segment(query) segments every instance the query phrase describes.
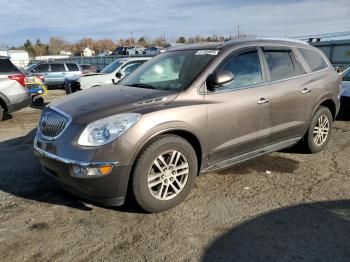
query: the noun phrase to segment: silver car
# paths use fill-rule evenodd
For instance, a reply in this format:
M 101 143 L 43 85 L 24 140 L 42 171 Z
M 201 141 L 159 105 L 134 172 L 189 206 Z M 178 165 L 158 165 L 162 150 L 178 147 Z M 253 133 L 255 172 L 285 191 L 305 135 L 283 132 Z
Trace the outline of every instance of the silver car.
M 31 103 L 31 97 L 25 83 L 26 79 L 25 75 L 16 67 L 12 63 L 8 57 L 0 56 L 0 121 L 2 120 L 5 113 L 10 113 L 17 110 L 30 105 Z
M 65 78 L 71 76 L 79 75 L 83 74 L 78 64 L 70 62 L 65 63 L 55 62 L 51 62 L 47 63 L 41 63 L 37 65 L 29 71 L 31 74 L 44 76 L 45 82 L 45 84 L 49 87 L 56 86 L 63 87 Z

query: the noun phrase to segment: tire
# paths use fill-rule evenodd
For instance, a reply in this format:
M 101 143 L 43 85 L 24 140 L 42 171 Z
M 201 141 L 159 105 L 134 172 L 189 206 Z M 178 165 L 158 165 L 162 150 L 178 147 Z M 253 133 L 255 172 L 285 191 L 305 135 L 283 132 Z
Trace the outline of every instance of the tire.
M 34 105 L 38 107 L 42 107 L 44 105 L 44 101 L 43 97 L 39 96 L 34 96 L 36 97 L 33 97 L 32 101 Z
M 317 153 L 321 151 L 326 147 L 329 142 L 331 136 L 333 123 L 333 117 L 331 112 L 328 108 L 324 107 L 321 106 L 316 112 L 311 120 L 309 128 L 305 136 L 304 140 L 304 144 L 307 150 L 312 153 Z M 317 139 L 316 129 L 317 127 L 319 131 L 320 120 L 322 124 L 323 122 L 321 121 L 328 121 L 328 131 L 327 135 L 322 134 L 322 138 Z M 326 131 L 326 129 L 323 129 L 322 132 Z
M 153 141 L 143 149 L 137 158 L 132 176 L 131 191 L 138 205 L 147 212 L 154 213 L 158 213 L 173 208 L 184 200 L 190 192 L 195 182 L 198 170 L 197 156 L 192 146 L 183 138 L 173 135 L 162 135 Z M 175 163 L 176 169 L 171 165 L 166 166 L 157 160 L 161 155 L 168 165 L 173 154 L 174 157 L 172 163 Z M 156 160 L 160 168 L 167 168 L 167 171 L 161 171 L 157 167 Z M 156 178 L 148 183 L 149 174 Z M 180 169 L 187 165 L 188 169 Z M 159 183 L 152 187 L 151 184 Z M 180 175 L 185 172 L 187 175 Z M 175 192 L 175 186 L 178 192 Z
M 0 104 L 0 121 L 2 121 L 4 116 L 4 109 Z

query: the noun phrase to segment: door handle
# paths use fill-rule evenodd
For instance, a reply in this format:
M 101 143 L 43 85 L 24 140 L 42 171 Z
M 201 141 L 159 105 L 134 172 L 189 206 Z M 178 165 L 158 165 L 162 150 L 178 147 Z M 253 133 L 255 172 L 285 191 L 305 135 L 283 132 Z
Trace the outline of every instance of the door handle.
M 264 104 L 271 102 L 269 100 L 264 98 L 260 98 L 257 103 L 258 103 L 259 105 Z
M 304 90 L 303 88 L 301 92 L 304 94 L 310 93 L 312 91 L 310 89 L 306 88 L 304 88 Z

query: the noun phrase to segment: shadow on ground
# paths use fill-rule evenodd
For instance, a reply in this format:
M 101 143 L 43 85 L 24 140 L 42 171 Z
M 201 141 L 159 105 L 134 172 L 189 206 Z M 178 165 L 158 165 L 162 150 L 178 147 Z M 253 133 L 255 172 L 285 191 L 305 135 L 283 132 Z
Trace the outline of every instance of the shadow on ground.
M 203 261 L 349 261 L 350 255 L 350 200 L 344 200 L 342 201 L 320 202 L 295 206 L 281 209 L 262 215 L 237 226 L 214 241 L 207 249 L 203 257 Z
M 50 177 L 42 171 L 39 163 L 33 153 L 33 141 L 36 133 L 36 129 L 34 129 L 25 136 L 5 141 L 0 143 L 0 190 L 15 196 L 40 202 L 62 205 L 86 211 L 92 210 L 84 203 L 88 203 L 88 201 L 82 201 L 78 198 L 68 193 L 62 189 L 56 184 L 54 179 Z M 131 199 L 127 205 L 110 209 L 122 212 L 134 212 L 141 213 L 139 209 Z M 100 206 L 97 204 L 93 203 L 94 206 Z

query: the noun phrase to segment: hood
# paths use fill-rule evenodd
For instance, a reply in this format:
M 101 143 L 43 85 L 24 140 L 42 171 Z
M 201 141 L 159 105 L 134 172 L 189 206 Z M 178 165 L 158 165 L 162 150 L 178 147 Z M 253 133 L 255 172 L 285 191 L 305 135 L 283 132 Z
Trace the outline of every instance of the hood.
M 111 115 L 127 112 L 135 112 L 145 108 L 164 104 L 174 99 L 179 92 L 149 89 L 117 85 L 107 85 L 100 87 L 95 87 L 82 91 L 74 93 L 52 102 L 49 106 L 54 107 L 66 113 L 72 117 L 74 123 L 81 124 L 86 124 Z
M 98 75 L 105 75 L 105 73 L 87 73 L 80 76 L 83 77 L 88 77 Z

